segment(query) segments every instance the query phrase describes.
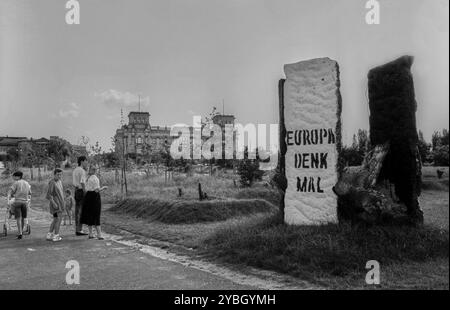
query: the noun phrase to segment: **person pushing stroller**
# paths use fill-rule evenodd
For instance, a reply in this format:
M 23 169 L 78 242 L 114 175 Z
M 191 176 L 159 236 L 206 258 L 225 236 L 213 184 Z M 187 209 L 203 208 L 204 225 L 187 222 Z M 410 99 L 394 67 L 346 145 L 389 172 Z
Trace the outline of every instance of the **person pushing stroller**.
M 27 208 L 31 200 L 31 187 L 29 183 L 23 179 L 23 174 L 20 170 L 13 173 L 14 182 L 8 191 L 7 198 L 9 204 L 11 204 L 11 211 L 14 215 L 17 222 L 18 235 L 16 239 L 22 239 L 23 235 L 23 229 L 27 220 Z M 12 200 L 14 197 L 14 202 L 10 203 Z

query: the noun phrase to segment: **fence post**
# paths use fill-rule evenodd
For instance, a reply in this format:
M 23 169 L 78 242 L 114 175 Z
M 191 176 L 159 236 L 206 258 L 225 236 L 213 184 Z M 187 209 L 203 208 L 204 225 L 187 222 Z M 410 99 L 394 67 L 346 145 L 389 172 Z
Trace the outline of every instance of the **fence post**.
M 203 198 L 203 196 L 201 184 L 199 181 L 198 186 L 199 200 L 201 201 Z

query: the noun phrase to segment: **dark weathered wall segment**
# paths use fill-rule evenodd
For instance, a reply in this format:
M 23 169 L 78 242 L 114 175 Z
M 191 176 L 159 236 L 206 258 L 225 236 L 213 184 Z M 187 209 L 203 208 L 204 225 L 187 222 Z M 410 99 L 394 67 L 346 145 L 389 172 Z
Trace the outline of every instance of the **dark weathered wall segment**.
M 410 214 L 415 216 L 419 210 L 417 198 L 420 193 L 420 160 L 417 150 L 418 139 L 415 114 L 417 109 L 412 75 L 410 70 L 413 63 L 413 56 L 404 56 L 396 60 L 370 70 L 368 76 L 369 103 L 370 113 L 370 138 L 372 146 L 381 145 L 390 141 L 390 149 L 384 161 L 379 177 L 379 181 L 388 180 L 395 185 L 395 192 L 398 197 L 407 207 Z

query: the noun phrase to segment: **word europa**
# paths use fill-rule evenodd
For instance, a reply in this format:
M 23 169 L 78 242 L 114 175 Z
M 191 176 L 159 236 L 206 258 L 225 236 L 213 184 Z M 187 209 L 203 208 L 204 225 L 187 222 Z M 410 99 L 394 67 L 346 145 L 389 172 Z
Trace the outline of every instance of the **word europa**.
M 209 299 L 209 297 L 204 297 L 186 296 L 183 294 L 180 296 L 175 297 L 174 304 L 177 305 L 201 305 L 202 308 L 206 307 L 208 302 L 213 303 L 220 305 L 238 305 L 240 304 L 245 305 L 249 304 L 262 305 L 275 304 L 276 302 L 275 295 L 269 296 L 271 295 L 218 295 L 218 299 Z
M 303 130 L 287 131 L 286 135 L 287 139 L 287 145 L 291 146 L 292 145 L 311 145 L 324 144 L 326 140 L 328 144 L 333 144 L 337 141 L 333 130 L 334 129 L 330 128 L 328 129 L 323 129 Z
M 380 24 L 380 3 L 376 0 L 370 0 L 366 2 L 365 8 L 369 10 L 366 14 L 365 19 L 367 24 L 370 25 L 376 24 L 376 25 Z
M 258 150 L 259 159 L 267 161 L 268 162 L 260 162 L 260 169 L 264 170 L 276 168 L 278 160 L 278 124 L 269 124 L 269 129 L 270 145 L 267 145 L 267 124 L 256 124 L 249 123 L 244 126 L 241 124 L 226 124 L 222 127 L 217 124 L 212 123 L 204 124 L 201 120 L 201 116 L 193 116 L 193 127 L 183 124 L 178 124 L 171 126 L 170 135 L 177 138 L 172 141 L 170 148 L 170 154 L 173 159 L 209 159 L 244 159 L 245 150 L 248 149 L 248 159 L 256 159 L 256 152 L 253 150 Z
M 65 19 L 66 23 L 70 25 L 75 24 L 80 24 L 80 5 L 78 1 L 74 0 L 68 0 L 66 4 L 66 9 L 70 10 L 66 12 Z

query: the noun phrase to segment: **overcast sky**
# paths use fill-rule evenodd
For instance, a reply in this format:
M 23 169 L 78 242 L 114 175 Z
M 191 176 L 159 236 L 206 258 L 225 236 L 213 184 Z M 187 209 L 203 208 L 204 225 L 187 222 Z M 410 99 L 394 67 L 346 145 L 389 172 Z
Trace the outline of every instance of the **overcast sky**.
M 449 126 L 449 21 L 447 0 L 381 0 L 381 25 L 366 25 L 365 20 L 365 0 L 86 0 L 79 0 L 81 7 L 81 25 L 66 25 L 65 20 L 65 0 L 0 0 L 0 135 L 19 135 L 35 137 L 59 135 L 76 144 L 83 134 L 107 148 L 120 122 L 120 108 L 124 107 L 124 114 L 137 109 L 136 94 L 142 94 L 142 109 L 151 113 L 151 125 L 192 124 L 192 115 L 207 115 L 215 105 L 220 111 L 225 100 L 225 113 L 234 114 L 240 123 L 278 123 L 277 81 L 284 76 L 282 65 L 312 58 L 327 57 L 337 60 L 340 66 L 343 103 L 343 126 L 345 142 L 350 143 L 352 134 L 359 128 L 368 129 L 367 72 L 371 68 L 406 54 L 415 56 L 413 71 L 418 107 L 417 124 L 429 141 L 433 131 Z

